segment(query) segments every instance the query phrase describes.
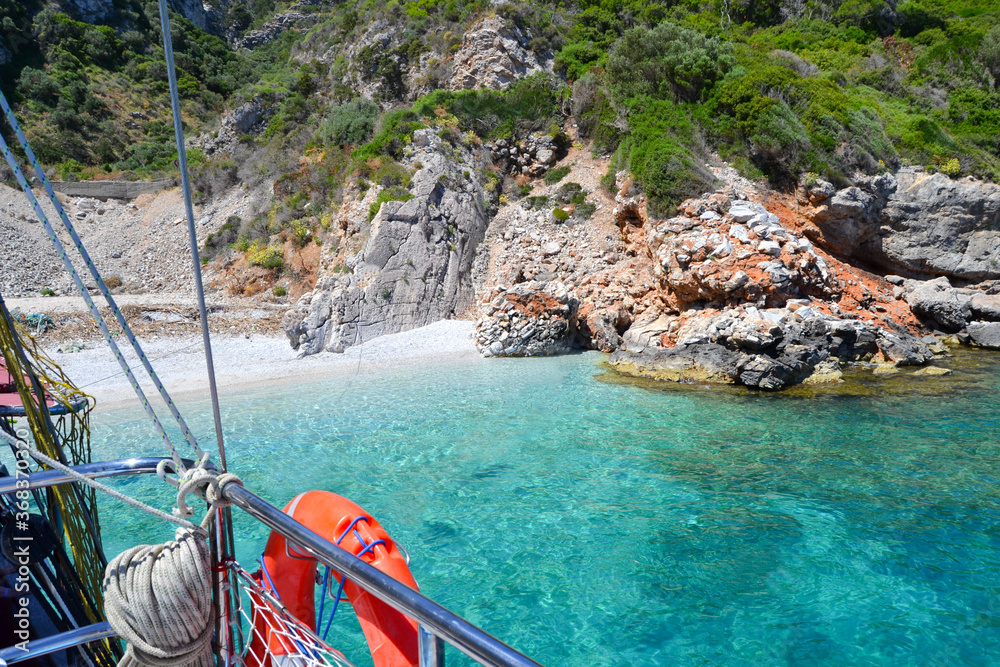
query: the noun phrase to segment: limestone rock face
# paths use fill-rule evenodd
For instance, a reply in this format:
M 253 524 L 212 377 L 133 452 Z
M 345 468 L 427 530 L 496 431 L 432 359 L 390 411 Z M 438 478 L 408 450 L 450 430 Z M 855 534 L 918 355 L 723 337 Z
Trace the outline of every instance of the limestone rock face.
M 90 23 L 94 23 L 108 19 L 115 13 L 115 0 L 60 0 L 60 4 L 69 14 L 82 21 Z M 218 27 L 209 20 L 210 8 L 206 7 L 201 0 L 168 0 L 169 7 L 174 11 L 184 16 L 201 29 L 212 32 Z M 158 21 L 158 13 L 150 19 Z
M 553 56 L 550 52 L 539 56 L 527 48 L 532 36 L 523 32 L 516 26 L 508 24 L 498 15 L 483 20 L 465 34 L 462 46 L 455 55 L 453 73 L 448 87 L 453 90 L 477 88 L 505 89 L 517 80 L 536 73 L 552 71 Z
M 209 25 L 207 12 L 202 0 L 170 0 L 170 7 L 190 20 L 199 28 L 206 31 L 210 31 L 214 26 Z
M 569 351 L 572 345 L 574 300 L 561 283 L 540 283 L 532 281 L 516 285 L 509 289 L 500 288 L 477 324 L 475 339 L 476 346 L 484 356 L 546 356 Z
M 266 22 L 258 29 L 249 32 L 241 38 L 232 40 L 233 47 L 239 49 L 252 49 L 266 44 L 276 39 L 279 35 L 292 28 L 305 28 L 316 23 L 318 16 L 314 14 L 306 14 L 292 10 L 278 14 Z
M 412 178 L 410 201 L 390 201 L 383 203 L 371 223 L 355 221 L 359 237 L 368 236 L 360 250 L 346 259 L 350 273 L 331 273 L 319 279 L 313 292 L 305 296 L 284 318 L 284 325 L 291 342 L 304 356 L 325 350 L 336 352 L 384 334 L 396 333 L 460 315 L 471 307 L 474 300 L 471 270 L 477 246 L 483 239 L 489 219 L 481 206 L 486 197 L 477 175 L 467 168 L 473 156 L 465 155 L 466 164 L 456 161 L 453 148 L 428 129 L 414 133 L 414 155 L 407 161 L 418 169 Z
M 692 200 L 681 206 L 683 215 L 646 227 L 646 240 L 663 283 L 678 307 L 699 301 L 730 302 L 756 301 L 761 298 L 775 303 L 805 295 L 828 296 L 837 290 L 826 260 L 816 254 L 810 241 L 784 229 L 776 216 L 759 204 L 722 198 L 704 202 Z
M 223 153 L 231 149 L 232 145 L 239 140 L 242 135 L 249 134 L 256 134 L 263 130 L 272 110 L 264 105 L 259 97 L 244 103 L 230 112 L 222 119 L 218 131 L 214 134 L 205 134 L 197 139 L 197 143 L 208 154 Z
M 932 174 L 905 168 L 894 176 L 884 175 L 861 179 L 857 185 L 828 195 L 829 184 L 824 182 L 812 186 L 799 196 L 802 203 L 810 205 L 804 212 L 814 225 L 814 240 L 838 256 L 862 260 L 883 270 L 923 278 L 945 276 L 966 280 L 1000 279 L 1000 186 L 968 178 L 956 180 L 939 173 Z
M 114 4 L 113 0 L 63 0 L 62 4 L 68 13 L 82 21 L 92 23 L 108 18 L 114 11 Z

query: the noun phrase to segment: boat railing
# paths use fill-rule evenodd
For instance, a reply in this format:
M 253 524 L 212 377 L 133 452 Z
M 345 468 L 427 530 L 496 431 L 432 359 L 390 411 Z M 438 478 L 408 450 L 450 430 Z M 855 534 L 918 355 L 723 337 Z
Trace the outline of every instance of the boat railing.
M 480 664 L 492 667 L 537 667 L 537 663 L 419 592 L 384 573 L 307 528 L 277 508 L 241 486 L 229 484 L 226 488 L 226 499 L 291 542 L 297 547 L 352 581 L 360 587 L 417 622 L 419 631 L 419 667 L 443 667 L 445 642 Z M 114 635 L 109 625 L 102 623 L 30 642 L 27 653 L 20 649 L 0 649 L 0 667 Z M 154 473 L 161 457 L 145 457 L 92 463 L 75 466 L 74 470 L 93 479 Z M 29 474 L 28 488 L 36 489 L 74 482 L 70 475 L 51 470 Z M 0 495 L 24 489 L 24 478 L 0 477 Z

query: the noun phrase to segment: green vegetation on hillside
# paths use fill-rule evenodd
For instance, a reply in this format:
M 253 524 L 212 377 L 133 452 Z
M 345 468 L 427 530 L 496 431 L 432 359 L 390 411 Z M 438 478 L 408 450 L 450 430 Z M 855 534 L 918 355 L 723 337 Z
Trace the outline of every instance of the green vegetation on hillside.
M 230 185 L 277 179 L 274 207 L 233 230 L 237 237 L 252 240 L 326 220 L 347 182 L 376 183 L 390 191 L 384 197 L 404 198 L 409 176 L 398 163 L 415 129 L 432 124 L 456 144 L 544 132 L 557 134 L 569 116 L 597 153 L 613 155 L 608 185 L 616 171 L 627 168 L 647 194 L 653 212 L 666 215 L 679 200 L 714 187 L 705 163 L 716 152 L 746 174 L 785 188 L 807 171 L 845 185 L 858 173 L 875 173 L 909 163 L 958 174 L 1000 179 L 1000 9 L 989 0 L 612 0 L 512 1 L 498 7 L 485 0 L 352 0 L 306 8 L 319 19 L 306 31 L 290 31 L 264 47 L 235 53 L 179 16 L 172 23 L 188 131 L 202 131 L 222 111 L 254 98 L 266 109 L 265 130 L 210 160 L 194 153 L 200 196 L 209 196 Z M 80 23 L 37 0 L 0 0 L 0 35 L 13 60 L 0 68 L 0 84 L 13 98 L 42 160 L 65 176 L 124 171 L 139 175 L 171 169 L 173 150 L 155 2 L 115 0 L 116 13 L 105 26 Z M 553 58 L 555 75 L 530 78 L 504 91 L 435 91 L 409 102 L 411 87 L 443 88 L 450 58 L 473 23 L 494 13 L 520 28 L 536 55 Z M 227 22 L 242 31 L 290 5 L 275 0 L 247 0 L 228 4 Z M 356 86 L 372 84 L 374 101 L 363 99 Z

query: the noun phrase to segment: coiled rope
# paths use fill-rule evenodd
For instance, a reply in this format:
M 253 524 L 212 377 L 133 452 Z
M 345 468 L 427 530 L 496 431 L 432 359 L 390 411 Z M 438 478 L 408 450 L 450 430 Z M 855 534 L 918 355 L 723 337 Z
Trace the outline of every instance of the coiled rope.
M 215 615 L 212 599 L 213 572 L 209 547 L 204 537 L 216 510 L 230 505 L 224 498 L 224 487 L 229 484 L 243 485 L 238 477 L 230 473 L 216 475 L 201 466 L 189 470 L 176 481 L 178 488 L 176 515 L 178 519 L 194 514 L 184 498 L 201 490 L 210 506 L 200 526 L 182 527 L 177 530 L 175 540 L 164 544 L 136 546 L 118 555 L 107 565 L 103 587 L 107 619 L 127 644 L 126 652 L 118 667 L 146 666 L 153 667 L 183 666 L 196 667 L 212 667 L 215 663 L 211 642 Z M 166 458 L 160 465 L 170 464 Z
M 118 667 L 137 665 L 160 667 L 188 665 L 192 667 L 213 667 L 215 663 L 211 643 L 214 626 L 214 608 L 211 597 L 212 573 L 208 543 L 189 529 L 179 528 L 174 541 L 156 545 L 140 545 L 124 551 L 109 563 L 104 584 L 105 610 L 109 623 L 127 643 L 127 650 Z
M 214 663 L 211 641 L 214 624 L 214 607 L 212 601 L 212 568 L 207 529 L 216 511 L 231 504 L 225 499 L 225 487 L 230 484 L 242 485 L 242 481 L 232 473 L 217 475 L 203 467 L 191 468 L 175 480 L 165 475 L 172 462 L 166 458 L 159 464 L 166 479 L 177 486 L 177 508 L 172 515 L 145 504 L 85 476 L 56 460 L 30 448 L 25 441 L 0 432 L 16 449 L 90 487 L 100 491 L 150 515 L 178 525 L 174 541 L 153 545 L 139 545 L 123 552 L 108 563 L 102 585 L 106 618 L 127 644 L 126 652 L 117 667 L 165 667 L 170 666 L 211 667 Z M 186 495 L 202 493 L 210 506 L 199 526 L 187 520 L 195 512 L 186 502 Z

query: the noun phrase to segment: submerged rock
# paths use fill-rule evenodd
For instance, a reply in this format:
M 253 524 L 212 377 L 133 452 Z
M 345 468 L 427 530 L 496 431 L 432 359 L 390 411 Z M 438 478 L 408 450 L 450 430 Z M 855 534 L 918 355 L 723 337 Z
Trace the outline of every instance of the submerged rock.
M 913 375 L 918 376 L 940 376 L 949 375 L 953 372 L 949 369 L 936 366 L 928 366 L 913 372 Z

